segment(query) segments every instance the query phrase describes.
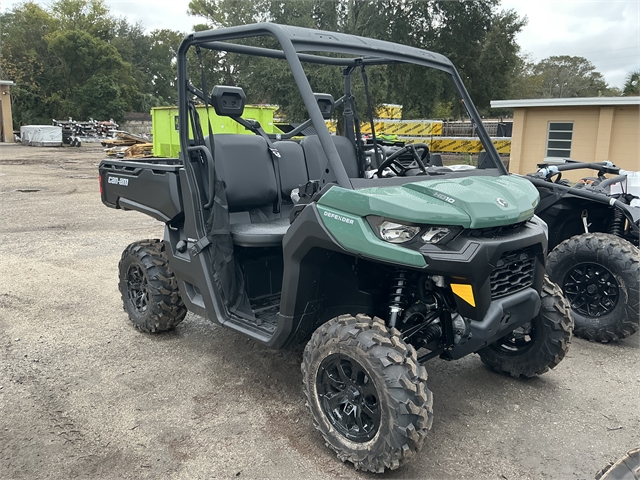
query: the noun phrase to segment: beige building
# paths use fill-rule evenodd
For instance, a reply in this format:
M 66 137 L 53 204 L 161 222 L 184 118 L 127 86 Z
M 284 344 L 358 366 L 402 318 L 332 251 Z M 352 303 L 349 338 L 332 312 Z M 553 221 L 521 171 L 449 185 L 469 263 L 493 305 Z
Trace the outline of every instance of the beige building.
M 640 124 L 640 97 L 596 97 L 588 98 L 531 99 L 491 101 L 491 108 L 514 108 L 514 113 L 510 160 L 510 172 L 522 174 L 535 172 L 538 164 L 544 162 L 545 158 L 558 157 L 590 162 L 609 160 L 621 168 L 636 171 L 640 170 L 639 142 Z M 577 180 L 585 173 L 567 174 L 570 179 Z
M 14 82 L 10 81 L 0 80 L 0 142 L 14 142 L 12 119 L 11 97 L 10 92 L 10 87 L 14 85 Z

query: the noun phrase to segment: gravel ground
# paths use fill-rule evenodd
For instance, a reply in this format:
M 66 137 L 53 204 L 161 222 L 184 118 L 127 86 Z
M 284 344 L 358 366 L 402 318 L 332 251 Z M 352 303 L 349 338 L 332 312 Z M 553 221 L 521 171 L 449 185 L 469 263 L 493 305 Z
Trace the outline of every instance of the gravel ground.
M 111 210 L 100 204 L 96 167 L 103 154 L 99 146 L 86 144 L 79 148 L 37 148 L 0 144 L 0 410 L 0 478 L 381 478 L 359 472 L 337 460 L 314 429 L 302 397 L 300 368 L 301 350 L 272 351 L 191 313 L 173 332 L 156 335 L 142 334 L 129 325 L 117 289 L 117 265 L 122 250 L 134 240 L 162 237 L 162 225 L 140 213 Z M 531 380 L 518 380 L 489 371 L 474 354 L 456 362 L 432 361 L 427 366 L 435 399 L 433 428 L 421 455 L 403 469 L 385 474 L 385 478 L 519 479 L 524 478 L 592 478 L 601 467 L 640 444 L 640 337 L 636 335 L 615 345 L 602 345 L 574 339 L 567 357 L 554 371 Z

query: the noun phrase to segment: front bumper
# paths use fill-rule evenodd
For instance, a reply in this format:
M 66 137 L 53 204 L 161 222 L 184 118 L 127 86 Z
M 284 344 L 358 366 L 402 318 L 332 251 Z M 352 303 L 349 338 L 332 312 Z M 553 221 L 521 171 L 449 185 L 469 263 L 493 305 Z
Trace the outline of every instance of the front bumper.
M 489 310 L 497 308 L 512 297 L 529 289 L 536 294 L 541 290 L 544 275 L 547 240 L 542 223 L 533 219 L 515 228 L 496 231 L 488 229 L 480 231 L 467 230 L 444 247 L 431 245 L 422 245 L 420 249 L 427 265 L 425 269 L 431 275 L 441 275 L 451 284 L 464 285 L 472 291 L 473 302 L 454 294 L 457 310 L 461 316 L 482 324 L 489 314 Z M 531 309 L 528 320 L 533 316 Z
M 537 315 L 541 306 L 541 300 L 537 291 L 532 288 L 528 288 L 519 292 L 491 302 L 490 306 L 483 319 L 479 321 L 470 321 L 470 334 L 468 340 L 462 344 L 454 347 L 444 353 L 446 358 L 453 360 L 477 351 L 495 342 L 512 331 L 526 323 Z

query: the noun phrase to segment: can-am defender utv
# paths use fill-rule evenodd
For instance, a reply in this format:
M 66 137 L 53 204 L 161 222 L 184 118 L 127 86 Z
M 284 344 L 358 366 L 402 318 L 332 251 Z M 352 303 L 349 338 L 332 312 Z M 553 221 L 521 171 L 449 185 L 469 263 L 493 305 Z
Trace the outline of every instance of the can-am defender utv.
M 589 163 L 560 158 L 556 164 L 538 164 L 539 171 L 526 176 L 538 189 L 541 198 L 535 213 L 548 224 L 549 253 L 547 267 L 548 276 L 561 287 L 571 307 L 577 336 L 593 341 L 614 342 L 634 334 L 640 327 L 640 252 L 638 248 L 640 229 L 640 206 L 632 205 L 638 197 L 619 188 L 612 192 L 612 186 L 627 185 L 627 174 L 608 161 Z M 574 185 L 562 177 L 562 172 L 586 170 L 590 175 Z
M 120 264 L 120 292 L 133 325 L 146 332 L 168 330 L 182 321 L 188 309 L 276 349 L 307 341 L 302 364 L 304 391 L 317 428 L 341 460 L 351 462 L 359 469 L 377 472 L 397 468 L 421 448 L 432 422 L 432 395 L 427 387 L 425 361 L 438 357 L 451 361 L 476 352 L 487 365 L 515 376 L 534 376 L 556 366 L 566 354 L 573 325 L 560 290 L 544 277 L 547 242 L 544 223 L 533 216 L 539 194 L 528 180 L 508 175 L 452 63 L 439 54 L 392 43 L 343 34 L 272 24 L 256 24 L 195 33 L 185 38 L 178 52 L 178 68 L 180 159 L 140 162 L 104 160 L 100 167 L 103 202 L 110 207 L 141 211 L 166 223 L 164 240 L 137 241 L 124 251 Z M 374 139 L 371 151 L 364 150 L 352 86 L 361 75 L 366 99 L 370 97 L 366 72 L 402 66 L 439 73 L 449 79 L 475 125 L 488 155 L 481 168 L 468 173 L 433 166 L 426 144 L 382 148 Z M 310 118 L 288 134 L 270 138 L 257 122 L 242 118 L 246 94 L 239 86 L 217 86 L 209 93 L 203 59 L 204 50 L 278 61 L 289 68 Z M 345 91 L 341 98 L 313 92 L 302 64 L 336 68 Z M 200 123 L 195 102 L 235 120 L 255 134 L 213 134 L 209 121 Z M 324 121 L 342 106 L 344 136 L 331 135 Z M 196 67 L 197 86 L 188 80 L 188 61 Z M 290 140 L 312 124 L 318 134 Z

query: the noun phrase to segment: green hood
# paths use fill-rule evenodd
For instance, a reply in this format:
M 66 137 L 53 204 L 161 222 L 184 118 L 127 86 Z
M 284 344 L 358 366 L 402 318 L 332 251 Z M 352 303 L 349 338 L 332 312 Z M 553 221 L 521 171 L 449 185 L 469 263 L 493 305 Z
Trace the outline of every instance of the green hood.
M 457 225 L 466 228 L 484 228 L 507 225 L 520 222 L 532 217 L 539 200 L 538 192 L 531 182 L 523 178 L 511 175 L 498 176 L 478 176 L 450 179 L 418 181 L 400 186 L 384 187 L 377 187 L 354 190 L 333 187 L 318 201 L 318 205 L 324 206 L 362 217 L 369 215 L 376 215 L 391 219 L 421 224 L 436 225 Z

